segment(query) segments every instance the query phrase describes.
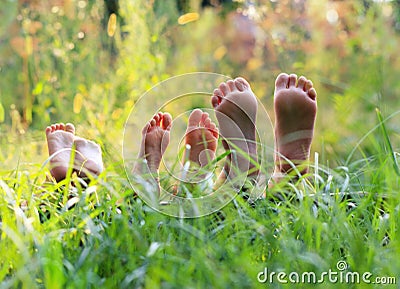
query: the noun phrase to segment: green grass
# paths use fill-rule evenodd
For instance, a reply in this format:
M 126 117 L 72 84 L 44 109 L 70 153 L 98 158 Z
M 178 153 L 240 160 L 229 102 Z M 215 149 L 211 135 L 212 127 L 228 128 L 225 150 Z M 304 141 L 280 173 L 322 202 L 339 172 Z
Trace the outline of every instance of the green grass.
M 335 272 L 337 262 L 346 261 L 351 272 L 371 272 L 373 277 L 399 277 L 400 267 L 399 255 L 400 249 L 398 226 L 400 220 L 399 207 L 400 202 L 398 177 L 392 165 L 393 157 L 381 146 L 375 155 L 335 169 L 313 164 L 315 174 L 302 178 L 295 184 L 286 183 L 268 192 L 268 199 L 257 201 L 254 207 L 239 196 L 220 211 L 205 217 L 190 219 L 180 219 L 157 213 L 135 197 L 122 170 L 117 165 L 111 166 L 86 189 L 69 187 L 67 183 L 53 184 L 44 183 L 47 168 L 21 166 L 15 170 L 1 172 L 0 191 L 1 240 L 0 245 L 0 288 L 282 288 L 286 286 L 277 282 L 260 284 L 256 276 L 267 267 L 269 272 L 313 272 L 319 276 L 330 269 Z M 322 285 L 295 284 L 295 288 L 383 288 L 377 285 L 329 283 L 327 279 Z M 398 284 L 385 286 L 384 288 L 397 288 Z M 279 191 L 279 197 L 271 197 Z

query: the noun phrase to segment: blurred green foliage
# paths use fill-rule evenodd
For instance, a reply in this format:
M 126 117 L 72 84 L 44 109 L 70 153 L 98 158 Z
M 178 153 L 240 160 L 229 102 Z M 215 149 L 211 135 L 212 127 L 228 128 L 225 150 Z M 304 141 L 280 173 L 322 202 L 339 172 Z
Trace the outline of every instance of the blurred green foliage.
M 11 126 L 10 105 L 14 103 L 21 115 L 25 131 L 41 130 L 52 122 L 76 122 L 87 128 L 88 135 L 107 139 L 107 134 L 115 140 L 122 131 L 123 125 L 135 100 L 145 91 L 167 77 L 193 71 L 210 71 L 235 77 L 240 75 L 246 77 L 271 114 L 274 78 L 281 72 L 303 74 L 313 80 L 319 95 L 319 114 L 314 149 L 321 152 L 323 161 L 342 162 L 360 138 L 376 124 L 375 107 L 379 107 L 384 117 L 398 110 L 397 106 L 400 84 L 397 79 L 397 72 L 400 66 L 397 50 L 399 43 L 399 4 L 395 2 L 306 0 L 298 1 L 118 1 L 117 32 L 111 37 L 107 35 L 108 14 L 102 1 L 71 0 L 57 1 L 17 1 L 7 0 L 0 13 L 4 16 L 0 46 L 0 107 L 4 107 L 4 113 L 0 109 L 1 132 L 6 134 Z M 198 12 L 199 20 L 179 25 L 177 17 L 187 12 Z M 394 119 L 387 127 L 397 138 L 398 130 Z

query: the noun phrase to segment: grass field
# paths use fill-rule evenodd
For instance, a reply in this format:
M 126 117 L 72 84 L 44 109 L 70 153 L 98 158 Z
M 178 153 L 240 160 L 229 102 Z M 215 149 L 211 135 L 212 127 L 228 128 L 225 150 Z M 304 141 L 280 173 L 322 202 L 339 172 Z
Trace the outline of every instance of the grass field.
M 3 196 L 1 200 L 1 288 L 172 288 L 279 288 L 283 285 L 275 277 L 269 277 L 265 283 L 259 283 L 257 276 L 267 268 L 268 272 L 287 272 L 286 282 L 291 271 L 299 274 L 299 284 L 291 285 L 300 288 L 396 288 L 399 284 L 391 285 L 350 284 L 352 279 L 335 279 L 336 274 L 321 280 L 323 272 L 358 272 L 360 277 L 366 272 L 370 272 L 368 281 L 375 282 L 377 277 L 399 277 L 400 263 L 397 258 L 400 248 L 398 231 L 399 215 L 398 177 L 390 157 L 381 151 L 374 156 L 336 169 L 318 168 L 318 174 L 310 176 L 316 181 L 301 180 L 299 184 L 275 189 L 283 194 L 278 198 L 259 199 L 254 207 L 238 196 L 221 211 L 205 217 L 193 219 L 179 219 L 161 214 L 148 207 L 138 198 L 134 198 L 123 172 L 110 166 L 96 182 L 84 190 L 78 189 L 73 195 L 68 189 L 68 181 L 55 185 L 43 185 L 44 171 L 21 168 L 2 173 L 1 188 Z M 315 272 L 316 281 L 301 281 L 303 272 Z M 348 269 L 344 271 L 337 269 L 338 262 L 346 262 Z M 320 280 L 323 284 L 309 285 Z
M 61 4 L 55 0 L 48 5 L 34 1 L 28 5 L 9 0 L 1 15 L 6 15 L 0 45 L 0 179 L 0 288 L 322 288 L 400 288 L 400 172 L 398 160 L 400 143 L 398 101 L 400 86 L 397 77 L 400 66 L 397 50 L 400 44 L 397 22 L 400 9 L 395 2 L 371 2 L 367 9 L 362 1 L 308 1 L 306 17 L 291 6 L 271 1 L 255 1 L 261 16 L 257 23 L 270 42 L 268 47 L 258 46 L 250 65 L 236 66 L 227 60 L 219 40 L 204 41 L 210 30 L 217 32 L 222 16 L 213 10 L 201 10 L 197 21 L 181 25 L 176 21 L 188 8 L 179 11 L 175 1 L 146 2 L 121 0 L 117 26 L 113 26 L 105 15 L 103 1 L 69 1 Z M 285 182 L 266 192 L 268 197 L 249 204 L 241 194 L 219 211 L 200 218 L 176 218 L 156 212 L 135 195 L 125 172 L 122 153 L 124 125 L 135 102 L 147 90 L 168 77 L 195 71 L 215 72 L 234 76 L 243 74 L 254 86 L 254 90 L 270 114 L 273 79 L 281 70 L 311 76 L 318 91 L 319 114 L 309 174 L 296 182 Z M 45 182 L 49 174 L 44 129 L 51 122 L 75 122 L 78 135 L 97 141 L 102 147 L 105 171 L 86 188 L 70 185 L 78 179 L 74 174 L 58 184 Z M 22 118 L 18 121 L 10 115 L 13 103 Z M 291 23 L 304 23 L 308 25 L 293 28 Z M 268 51 L 269 61 L 265 60 L 263 49 Z M 24 132 L 15 128 L 20 123 Z M 164 171 L 161 178 L 169 178 Z M 157 108 L 149 107 L 147 113 Z

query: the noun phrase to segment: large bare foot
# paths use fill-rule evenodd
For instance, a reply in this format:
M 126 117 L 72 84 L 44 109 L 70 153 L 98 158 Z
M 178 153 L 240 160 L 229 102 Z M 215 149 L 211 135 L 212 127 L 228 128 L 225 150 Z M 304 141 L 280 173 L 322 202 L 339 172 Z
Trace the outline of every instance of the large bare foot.
M 224 139 L 222 142 L 225 149 L 237 151 L 236 156 L 229 154 L 224 170 L 225 176 L 231 179 L 236 178 L 236 173 L 232 168 L 232 164 L 242 173 L 247 173 L 249 175 L 258 175 L 258 170 L 254 169 L 255 165 L 251 160 L 257 161 L 257 152 L 255 124 L 258 104 L 255 96 L 252 91 L 248 82 L 244 79 L 239 77 L 234 80 L 230 80 L 221 84 L 214 91 L 211 101 L 214 108 L 219 125 L 220 134 Z
M 277 77 L 275 85 L 274 106 L 276 118 L 275 129 L 275 147 L 276 152 L 275 159 L 275 170 L 274 179 L 278 180 L 292 169 L 291 165 L 287 160 L 296 165 L 306 163 L 309 158 L 311 144 L 314 132 L 314 126 L 317 110 L 317 105 L 316 100 L 317 94 L 311 81 L 302 76 L 298 80 L 295 74 L 290 75 L 283 73 Z M 308 172 L 308 167 L 299 169 L 302 174 Z
M 201 167 L 207 166 L 206 165 L 215 158 L 215 154 L 217 146 L 218 130 L 215 125 L 210 119 L 208 114 L 199 109 L 194 109 L 189 117 L 188 124 L 185 136 L 185 141 L 186 145 L 190 145 L 189 160 L 194 163 Z
M 103 170 L 102 154 L 100 146 L 96 143 L 92 141 L 79 137 L 75 137 L 74 142 L 75 147 L 76 151 L 75 156 L 75 169 L 80 177 L 86 177 L 89 175 L 95 176 L 100 174 Z
M 170 130 L 172 122 L 172 116 L 168 113 L 164 113 L 160 112 L 155 114 L 151 120 L 145 125 L 142 131 L 142 141 L 140 150 L 139 155 L 139 159 L 145 159 L 150 173 L 157 173 L 164 153 L 169 143 Z M 144 171 L 139 168 L 139 172 L 144 173 Z
M 65 124 L 61 123 L 48 126 L 45 130 L 50 158 L 50 172 L 57 182 L 65 179 L 71 159 L 71 151 L 73 144 L 75 135 L 75 128 L 71 123 Z

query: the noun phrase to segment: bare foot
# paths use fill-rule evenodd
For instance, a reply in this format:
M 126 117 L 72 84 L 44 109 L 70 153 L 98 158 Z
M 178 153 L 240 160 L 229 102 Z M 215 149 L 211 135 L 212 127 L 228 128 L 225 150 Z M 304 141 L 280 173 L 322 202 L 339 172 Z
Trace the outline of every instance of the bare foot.
M 275 144 L 276 148 L 275 163 L 275 179 L 280 179 L 279 175 L 285 174 L 293 168 L 285 158 L 289 160 L 296 165 L 302 164 L 309 159 L 311 143 L 313 138 L 314 130 L 314 126 L 317 110 L 317 105 L 316 100 L 317 94 L 311 81 L 302 76 L 298 80 L 295 74 L 288 75 L 283 73 L 277 77 L 275 85 L 276 87 L 274 97 L 274 106 L 276 118 L 275 129 Z M 303 168 L 300 173 L 306 173 L 309 168 Z
M 172 122 L 172 116 L 168 113 L 164 113 L 160 112 L 155 114 L 151 120 L 145 125 L 142 131 L 142 142 L 139 154 L 139 159 L 146 159 L 148 168 L 151 173 L 157 173 L 164 153 L 169 143 L 170 130 Z M 142 169 L 138 171 L 143 173 Z
M 74 142 L 76 151 L 75 156 L 75 169 L 80 177 L 87 177 L 89 174 L 95 176 L 100 174 L 103 170 L 102 154 L 100 146 L 96 143 L 79 137 L 75 137 Z
M 232 154 L 228 155 L 228 160 L 225 165 L 225 175 L 231 179 L 235 178 L 236 174 L 231 168 L 233 163 L 242 173 L 246 172 L 250 175 L 257 175 L 259 170 L 254 170 L 255 165 L 250 160 L 250 158 L 257 162 L 257 151 L 256 140 L 255 123 L 258 104 L 255 96 L 251 90 L 250 86 L 246 80 L 239 77 L 234 80 L 230 80 L 225 83 L 221 83 L 217 89 L 215 89 L 211 100 L 213 106 L 219 123 L 220 134 L 224 139 L 222 142 L 226 150 L 237 150 L 236 159 L 233 158 Z M 236 149 L 238 148 L 243 151 L 242 153 Z
M 73 144 L 75 136 L 75 127 L 69 123 L 65 125 L 62 123 L 60 124 L 55 124 L 48 126 L 45 130 L 50 158 L 50 172 L 57 182 L 65 179 L 71 159 L 71 151 Z
M 215 154 L 217 146 L 218 130 L 215 125 L 210 119 L 208 114 L 199 109 L 194 109 L 189 117 L 187 130 L 185 136 L 185 141 L 186 145 L 190 145 L 189 161 L 195 163 L 201 167 L 205 166 L 211 161 L 215 158 Z
M 71 160 L 71 151 L 75 145 L 75 156 L 72 170 L 77 172 L 79 176 L 84 177 L 88 176 L 88 174 L 96 175 L 100 174 L 103 169 L 101 150 L 97 144 L 91 141 L 75 136 L 75 128 L 73 124 L 68 123 L 65 125 L 61 123 L 59 124 L 54 124 L 46 128 L 46 134 L 50 159 L 50 171 L 52 175 L 56 180 L 58 182 L 65 179 Z

